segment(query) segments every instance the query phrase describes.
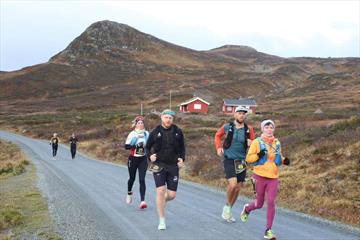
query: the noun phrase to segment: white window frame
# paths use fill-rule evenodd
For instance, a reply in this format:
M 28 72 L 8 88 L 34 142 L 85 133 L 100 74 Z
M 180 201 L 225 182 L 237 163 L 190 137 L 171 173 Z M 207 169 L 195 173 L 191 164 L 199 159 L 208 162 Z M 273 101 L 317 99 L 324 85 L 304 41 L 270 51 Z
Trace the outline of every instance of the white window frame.
M 194 104 L 194 109 L 197 110 L 201 110 L 202 108 L 202 104 Z

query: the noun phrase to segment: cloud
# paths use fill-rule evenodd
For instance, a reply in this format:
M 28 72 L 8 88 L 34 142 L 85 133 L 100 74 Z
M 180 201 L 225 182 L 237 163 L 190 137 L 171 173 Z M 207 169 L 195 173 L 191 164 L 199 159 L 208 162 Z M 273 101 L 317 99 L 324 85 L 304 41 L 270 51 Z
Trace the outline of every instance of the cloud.
M 360 1 L 354 1 L 250 1 L 198 1 L 194 2 L 184 1 L 136 1 L 134 2 L 106 2 L 111 6 L 129 10 L 135 12 L 142 16 L 146 16 L 152 18 L 168 23 L 172 23 L 175 27 L 193 27 L 204 28 L 210 33 L 221 39 L 244 36 L 254 34 L 254 35 L 261 34 L 270 38 L 276 38 L 285 40 L 292 44 L 303 45 L 315 36 L 321 35 L 331 43 L 337 45 L 343 44 L 350 40 L 359 37 Z

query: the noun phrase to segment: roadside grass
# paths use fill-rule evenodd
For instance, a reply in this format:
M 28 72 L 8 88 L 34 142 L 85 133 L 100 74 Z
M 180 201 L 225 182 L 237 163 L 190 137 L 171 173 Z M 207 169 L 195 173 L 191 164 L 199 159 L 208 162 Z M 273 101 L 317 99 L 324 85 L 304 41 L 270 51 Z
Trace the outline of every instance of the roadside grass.
M 292 156 L 292 163 L 290 167 L 284 167 L 280 177 L 281 181 L 281 190 L 279 195 L 279 199 L 281 203 L 290 208 L 303 212 L 324 217 L 332 220 L 336 220 L 352 224 L 356 226 L 360 226 L 360 189 L 358 184 L 360 181 L 360 170 L 359 166 L 360 162 L 360 117 L 354 116 L 347 120 L 328 126 L 306 130 L 295 143 L 301 142 L 301 138 L 306 137 L 309 141 L 308 143 L 304 142 Z
M 0 239 L 37 239 L 60 240 L 61 238 L 54 232 L 49 215 L 46 202 L 42 197 L 36 185 L 36 171 L 34 166 L 27 161 L 21 151 L 14 144 L 0 140 L 0 167 L 1 172 L 0 177 Z M 22 166 L 20 171 L 16 170 L 18 166 Z M 7 161 L 7 165 L 2 163 Z M 14 166 L 9 168 L 8 165 Z M 8 169 L 13 169 L 9 171 Z
M 10 176 L 18 175 L 24 172 L 26 167 L 29 163 L 29 162 L 25 157 L 19 150 L 17 146 L 4 141 L 0 141 L 0 153 L 1 151 L 0 158 L 0 179 L 5 177 Z

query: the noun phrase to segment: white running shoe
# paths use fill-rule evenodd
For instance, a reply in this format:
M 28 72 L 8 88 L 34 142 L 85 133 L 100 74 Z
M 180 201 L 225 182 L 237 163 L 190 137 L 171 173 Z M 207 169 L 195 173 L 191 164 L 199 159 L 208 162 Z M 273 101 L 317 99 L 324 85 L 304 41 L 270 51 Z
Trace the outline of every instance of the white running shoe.
M 127 194 L 126 198 L 126 202 L 127 204 L 131 204 L 132 202 L 132 194 Z
M 230 213 L 231 209 L 230 211 L 230 206 L 226 205 L 224 205 L 222 214 L 222 218 L 225 220 L 229 219 L 230 217 Z
M 165 219 L 160 219 L 159 221 L 158 230 L 166 230 L 166 226 Z
M 231 217 L 226 221 L 230 223 L 235 223 L 236 221 L 236 220 L 231 214 Z
M 222 218 L 225 220 L 230 223 L 232 223 L 236 221 L 235 219 L 232 215 L 231 211 L 231 207 L 227 205 L 226 205 L 223 207 Z

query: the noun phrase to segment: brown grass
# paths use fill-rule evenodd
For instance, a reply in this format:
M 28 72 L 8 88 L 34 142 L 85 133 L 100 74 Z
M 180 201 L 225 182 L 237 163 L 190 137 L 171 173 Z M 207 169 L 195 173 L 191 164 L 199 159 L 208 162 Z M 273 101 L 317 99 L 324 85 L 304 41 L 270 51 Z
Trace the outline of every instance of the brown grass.
M 29 164 L 28 160 L 26 160 L 26 158 L 16 145 L 10 143 L 2 140 L 0 140 L 0 176 L 11 175 L 16 175 L 20 174 L 25 171 L 25 167 Z
M 36 172 L 34 166 L 29 163 L 18 147 L 13 144 L 8 142 L 0 141 L 0 152 L 2 173 L 0 177 L 0 239 L 28 239 L 29 237 L 32 239 L 60 239 L 53 231 L 51 224 L 51 220 L 48 213 L 48 208 L 46 202 L 42 197 L 40 192 L 36 186 Z

